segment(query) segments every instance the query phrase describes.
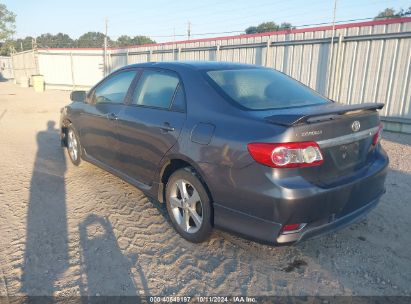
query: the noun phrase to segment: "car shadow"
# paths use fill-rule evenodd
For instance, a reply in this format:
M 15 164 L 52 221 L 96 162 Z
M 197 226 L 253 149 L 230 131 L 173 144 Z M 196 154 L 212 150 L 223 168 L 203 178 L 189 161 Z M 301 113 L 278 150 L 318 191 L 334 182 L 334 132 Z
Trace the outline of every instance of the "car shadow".
M 66 194 L 64 175 L 66 171 L 66 164 L 63 149 L 53 149 L 49 147 L 59 142 L 59 134 L 53 121 L 48 121 L 47 129 L 37 134 L 37 151 L 30 186 L 30 192 L 28 204 L 27 222 L 26 243 L 23 268 L 21 292 L 31 295 L 51 295 L 55 290 L 55 281 L 67 269 L 69 264 L 66 202 L 65 198 Z

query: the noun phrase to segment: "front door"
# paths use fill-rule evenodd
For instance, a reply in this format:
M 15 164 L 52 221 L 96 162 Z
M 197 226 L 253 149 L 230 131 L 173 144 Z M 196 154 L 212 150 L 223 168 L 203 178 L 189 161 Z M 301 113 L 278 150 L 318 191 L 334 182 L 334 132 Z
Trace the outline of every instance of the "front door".
M 80 141 L 88 156 L 114 168 L 118 165 L 116 155 L 118 143 L 116 135 L 116 125 L 117 117 L 123 105 L 132 82 L 136 75 L 137 71 L 133 70 L 128 70 L 113 74 L 96 86 L 91 95 L 89 102 L 82 113 L 80 134 Z

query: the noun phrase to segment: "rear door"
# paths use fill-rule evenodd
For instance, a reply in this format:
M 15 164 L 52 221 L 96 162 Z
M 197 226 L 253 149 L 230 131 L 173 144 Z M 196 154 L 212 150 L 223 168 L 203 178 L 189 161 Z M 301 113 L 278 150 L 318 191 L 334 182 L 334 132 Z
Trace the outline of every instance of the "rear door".
M 125 106 L 118 116 L 117 125 L 119 145 L 118 152 L 118 159 L 121 164 L 121 171 L 131 177 L 147 185 L 151 185 L 155 173 L 162 158 L 172 146 L 176 144 L 178 138 L 186 118 L 186 104 L 183 84 L 178 75 L 174 72 L 166 70 L 156 69 L 145 69 L 141 75 L 131 95 L 129 104 Z
M 114 168 L 117 166 L 116 161 L 116 149 L 118 145 L 115 128 L 116 124 L 117 116 L 123 106 L 131 84 L 137 73 L 135 70 L 124 70 L 110 76 L 97 85 L 89 97 L 89 101 L 81 115 L 80 141 L 83 147 L 88 155 L 101 162 Z

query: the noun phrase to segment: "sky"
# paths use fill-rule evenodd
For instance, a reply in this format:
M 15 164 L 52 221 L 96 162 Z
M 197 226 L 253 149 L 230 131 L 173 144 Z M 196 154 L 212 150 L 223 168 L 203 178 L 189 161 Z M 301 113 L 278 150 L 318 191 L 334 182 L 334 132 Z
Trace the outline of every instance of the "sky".
M 59 32 L 68 34 L 73 38 L 77 38 L 84 33 L 90 31 L 97 31 L 104 32 L 106 17 L 108 21 L 108 34 L 113 40 L 122 35 L 146 35 L 159 42 L 187 39 L 188 22 L 191 22 L 192 39 L 235 34 L 245 30 L 249 25 L 257 25 L 262 22 L 271 21 L 278 23 L 289 22 L 296 26 L 316 23 L 331 22 L 333 17 L 334 0 L 236 0 L 203 0 L 199 1 L 191 0 L 154 0 L 148 1 L 134 0 L 119 0 L 115 1 L 95 0 L 0 0 L 4 4 L 17 15 L 16 21 L 17 31 L 14 38 L 22 38 L 26 36 L 37 36 L 44 33 L 50 33 L 55 34 Z M 388 7 L 405 9 L 411 6 L 411 0 L 337 0 L 337 10 L 336 17 L 337 21 L 374 17 L 382 10 Z

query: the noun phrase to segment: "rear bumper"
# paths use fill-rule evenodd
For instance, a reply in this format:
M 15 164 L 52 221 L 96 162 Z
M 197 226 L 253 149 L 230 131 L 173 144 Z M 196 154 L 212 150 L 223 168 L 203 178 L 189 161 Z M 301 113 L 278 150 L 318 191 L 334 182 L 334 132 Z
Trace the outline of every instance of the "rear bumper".
M 330 188 L 323 188 L 305 181 L 301 177 L 289 178 L 283 176 L 277 177 L 275 173 L 258 174 L 252 175 L 256 168 L 237 174 L 231 174 L 235 187 L 229 191 L 225 190 L 220 200 L 219 195 L 214 195 L 214 223 L 216 227 L 231 231 L 253 239 L 274 244 L 287 244 L 300 241 L 347 226 L 364 216 L 377 205 L 380 198 L 385 192 L 385 180 L 387 172 L 388 158 L 382 149 L 374 162 L 368 169 L 349 181 Z M 305 227 L 297 233 L 287 234 L 282 234 L 282 225 L 305 223 Z
M 298 233 L 281 235 L 277 238 L 277 243 L 284 244 L 303 241 L 304 240 L 329 233 L 337 231 L 363 219 L 370 211 L 376 207 L 379 202 L 380 196 L 378 198 L 369 203 L 353 212 L 343 216 L 330 222 L 316 225 L 314 224 L 309 225 L 302 230 Z
M 321 221 L 308 224 L 305 228 L 297 233 L 289 234 L 281 234 L 281 224 L 254 217 L 238 211 L 226 208 L 218 204 L 214 204 L 215 220 L 215 225 L 220 228 L 227 230 L 251 239 L 278 245 L 285 245 L 295 243 L 319 236 L 329 233 L 337 231 L 363 219 L 370 211 L 376 207 L 383 193 L 379 197 L 360 208 L 339 218 L 331 220 L 328 222 Z

